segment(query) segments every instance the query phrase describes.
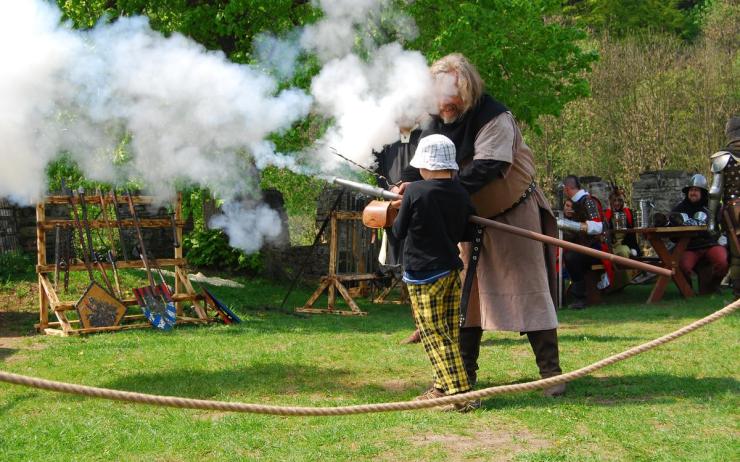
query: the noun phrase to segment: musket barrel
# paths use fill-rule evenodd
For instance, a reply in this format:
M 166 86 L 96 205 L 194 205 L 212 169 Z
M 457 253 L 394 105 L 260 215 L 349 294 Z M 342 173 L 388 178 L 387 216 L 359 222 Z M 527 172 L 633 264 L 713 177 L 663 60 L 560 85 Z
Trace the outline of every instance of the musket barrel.
M 402 196 L 396 193 L 391 192 L 379 187 L 376 187 L 362 183 L 352 181 L 334 177 L 331 181 L 332 183 L 344 186 L 370 196 L 379 197 L 390 200 L 402 199 Z
M 673 270 L 630 259 L 606 252 L 600 251 L 592 248 L 521 228 L 476 216 L 470 216 L 469 221 L 473 223 L 514 234 L 588 255 L 599 259 L 608 260 L 623 266 L 641 270 L 668 277 L 673 276 Z M 376 187 L 361 183 L 334 177 L 331 182 L 357 191 L 367 195 L 392 200 L 402 199 L 401 195 Z

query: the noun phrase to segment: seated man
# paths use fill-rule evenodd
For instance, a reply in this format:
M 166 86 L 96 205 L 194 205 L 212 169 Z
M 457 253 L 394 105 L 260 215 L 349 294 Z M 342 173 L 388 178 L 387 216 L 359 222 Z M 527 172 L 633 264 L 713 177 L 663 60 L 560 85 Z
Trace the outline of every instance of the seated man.
M 634 223 L 632 211 L 624 205 L 625 203 L 623 192 L 618 188 L 610 194 L 609 199 L 611 208 L 606 210 L 604 213 L 605 222 L 608 228 L 612 232 L 611 245 L 611 252 L 617 255 L 627 258 L 638 256 L 640 250 L 636 238 L 635 234 L 618 233 L 620 229 L 630 229 L 634 228 Z
M 602 251 L 601 242 L 601 235 L 603 231 L 603 220 L 597 203 L 586 191 L 582 189 L 577 176 L 569 175 L 563 180 L 563 191 L 573 204 L 573 219 L 558 219 L 558 227 L 563 230 L 567 240 Z M 564 254 L 565 267 L 572 280 L 570 292 L 575 300 L 568 306 L 573 309 L 583 309 L 586 305 L 586 295 L 585 278 L 586 272 L 590 270 L 591 266 L 600 262 L 597 258 L 574 251 L 569 251 Z
M 729 267 L 727 249 L 718 243 L 716 239 L 707 231 L 691 239 L 684 254 L 680 258 L 679 267 L 690 284 L 692 271 L 700 264 L 705 262 L 711 265 L 711 281 L 700 281 L 700 294 L 704 294 L 716 292 Z M 696 174 L 691 179 L 688 185 L 682 190 L 686 197 L 672 210 L 670 221 L 672 225 L 683 225 L 688 226 L 707 225 L 709 213 L 708 204 L 708 192 L 706 178 L 700 174 Z

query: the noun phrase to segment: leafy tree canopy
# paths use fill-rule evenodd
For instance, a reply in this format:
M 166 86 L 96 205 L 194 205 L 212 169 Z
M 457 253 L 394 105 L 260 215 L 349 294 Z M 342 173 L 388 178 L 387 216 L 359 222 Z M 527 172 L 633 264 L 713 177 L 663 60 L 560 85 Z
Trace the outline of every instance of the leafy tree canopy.
M 434 0 L 416 0 L 407 6 L 419 26 L 419 36 L 411 45 L 433 60 L 453 52 L 462 52 L 478 67 L 490 93 L 510 107 L 518 119 L 533 125 L 539 116 L 545 114 L 558 115 L 566 103 L 588 94 L 588 84 L 584 73 L 597 58 L 597 53 L 583 49 L 578 43 L 587 37 L 584 31 L 574 27 L 564 26 L 553 19 L 562 12 L 558 0 L 488 0 L 449 2 Z
M 248 62 L 251 56 L 252 42 L 258 33 L 265 31 L 280 33 L 287 31 L 316 17 L 317 12 L 308 5 L 308 0 L 57 0 L 68 19 L 72 20 L 75 27 L 83 29 L 90 28 L 103 18 L 113 20 L 119 16 L 144 15 L 148 17 L 153 28 L 167 34 L 177 31 L 192 38 L 209 49 L 220 49 L 235 62 Z
M 696 17 L 702 6 L 707 2 L 703 0 L 565 0 L 563 9 L 566 16 L 576 24 L 591 28 L 596 32 L 613 34 L 618 37 L 623 37 L 632 33 L 648 30 L 656 32 L 664 32 L 674 34 L 685 39 L 692 39 L 696 37 L 700 30 Z

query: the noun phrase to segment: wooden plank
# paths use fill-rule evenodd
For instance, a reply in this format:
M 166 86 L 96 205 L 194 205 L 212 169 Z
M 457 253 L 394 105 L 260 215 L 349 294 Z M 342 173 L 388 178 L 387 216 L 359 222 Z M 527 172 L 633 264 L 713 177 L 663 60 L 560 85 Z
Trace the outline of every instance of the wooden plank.
M 181 302 L 186 301 L 198 301 L 203 299 L 203 296 L 199 294 L 172 294 L 173 301 Z M 74 310 L 77 301 L 58 301 L 52 308 L 56 311 L 65 311 Z M 127 298 L 120 301 L 126 306 L 138 306 L 138 303 L 135 298 Z
M 45 204 L 53 204 L 60 205 L 69 203 L 69 196 L 59 195 L 53 195 L 51 196 L 47 196 L 44 201 Z M 151 196 L 145 196 L 137 195 L 132 197 L 133 204 L 144 204 L 146 205 L 154 203 L 155 198 Z M 85 202 L 89 204 L 100 204 L 100 195 L 85 195 Z M 121 204 L 125 205 L 128 204 L 127 200 L 124 195 L 119 195 L 118 198 L 117 204 Z M 108 196 L 106 199 L 110 204 L 114 203 L 113 198 Z
M 53 230 L 58 226 L 61 228 L 75 228 L 75 222 L 67 219 L 51 219 L 49 220 L 37 220 L 37 228 L 43 231 L 49 231 Z M 140 221 L 140 227 L 145 228 L 167 228 L 171 227 L 171 222 L 169 218 L 142 218 Z M 101 229 L 109 227 L 104 220 L 90 220 L 88 221 L 90 229 Z M 124 227 L 134 227 L 135 225 L 133 219 L 122 219 L 120 224 Z
M 182 209 L 182 193 L 178 192 L 174 209 L 176 228 L 176 236 L 180 246 L 174 249 L 174 259 L 183 259 L 183 240 Z M 177 275 L 178 271 L 182 273 L 184 272 L 183 267 L 178 264 L 175 268 L 176 277 L 175 278 L 175 293 L 180 293 L 184 292 L 183 288 L 184 284 Z M 194 304 L 195 309 L 199 316 L 205 316 L 205 310 L 198 304 Z M 181 302 L 177 302 L 176 305 L 178 315 L 182 314 L 183 308 Z M 185 280 L 189 282 L 188 278 L 185 276 Z M 195 292 L 191 290 L 190 293 Z
M 70 336 L 65 331 L 57 329 L 49 328 L 42 329 L 46 335 L 65 337 Z
M 308 308 L 312 307 L 321 294 L 327 289 L 332 280 L 330 279 L 323 279 L 319 285 L 319 286 L 310 297 L 306 303 L 303 308 Z
M 136 315 L 125 315 L 122 321 L 123 322 L 127 321 L 142 320 L 146 317 L 142 314 L 138 314 Z M 70 320 L 66 322 L 71 326 L 75 326 L 81 323 L 79 320 Z M 57 327 L 61 326 L 61 322 L 50 322 L 49 325 L 51 327 Z M 35 325 L 36 329 L 40 325 Z
M 368 313 L 360 311 L 358 312 L 343 310 L 323 309 L 313 308 L 296 308 L 295 311 L 297 312 L 315 314 L 330 314 L 346 316 L 366 316 Z
M 362 281 L 377 280 L 384 278 L 375 274 L 369 273 L 363 273 L 361 274 L 339 274 L 335 275 L 335 278 L 340 281 Z
M 176 281 L 180 280 L 186 291 L 189 296 L 194 298 L 178 300 L 181 301 L 192 300 L 194 309 L 199 317 L 204 320 L 208 320 L 207 311 L 207 307 L 205 303 L 200 304 L 200 301 L 204 299 L 202 295 L 196 293 L 190 281 L 186 272 L 181 267 L 175 267 Z
M 332 212 L 330 224 L 330 244 L 329 267 L 329 277 L 332 281 L 327 287 L 328 291 L 328 308 L 333 309 L 334 307 L 336 294 L 335 293 L 335 288 L 333 280 L 337 270 L 338 237 L 337 216 L 337 212 Z
M 362 212 L 346 211 L 336 211 L 332 213 L 335 215 L 338 220 L 362 220 Z
M 61 325 L 57 322 L 53 322 L 49 324 L 49 328 L 44 329 L 44 332 L 51 335 L 69 336 L 67 335 L 90 333 L 112 331 L 133 329 L 138 328 L 152 328 L 151 323 L 147 322 L 128 324 L 123 324 L 116 326 L 112 326 L 93 328 L 73 328 L 66 332 L 63 330 L 55 329 L 53 328 Z M 178 317 L 177 324 L 206 324 L 210 322 L 209 320 L 204 320 L 188 317 Z M 143 314 L 129 317 L 132 318 L 144 318 Z M 69 322 L 78 326 L 79 322 L 77 319 Z
M 63 328 L 62 329 L 65 333 L 70 331 L 72 328 L 70 324 L 70 322 L 67 318 L 65 313 L 63 312 L 58 311 L 54 311 L 54 313 L 58 321 L 58 325 Z
M 44 290 L 40 275 L 39 278 L 38 290 L 39 310 L 39 324 L 45 327 L 48 323 L 48 315 L 50 302 L 47 291 Z M 46 252 L 46 241 L 45 234 L 42 230 L 37 228 L 36 232 L 37 238 L 37 265 L 47 265 Z M 38 203 L 36 207 L 36 221 L 45 221 L 45 207 L 43 203 Z M 54 271 L 55 266 L 51 264 L 51 271 Z
M 353 313 L 358 314 L 367 314 L 362 312 L 359 307 L 353 299 L 349 294 L 347 290 L 341 282 L 335 280 L 334 283 L 338 291 L 341 295 L 345 301 L 350 307 Z
M 160 267 L 183 266 L 187 264 L 187 259 L 156 259 L 156 261 Z M 116 262 L 117 269 L 140 268 L 144 267 L 142 260 L 132 260 L 128 261 L 120 261 Z M 50 273 L 54 271 L 54 265 L 37 265 L 36 270 L 37 273 Z M 75 263 L 70 265 L 70 271 L 81 271 L 86 269 L 85 265 L 81 263 Z M 101 262 L 101 266 L 107 270 L 112 270 L 112 265 L 106 262 L 106 263 Z M 153 262 L 155 260 L 149 260 Z
M 39 274 L 39 284 L 43 291 L 44 290 L 46 296 L 49 302 L 53 305 L 59 303 L 59 299 L 58 296 L 54 290 L 51 282 L 45 274 Z

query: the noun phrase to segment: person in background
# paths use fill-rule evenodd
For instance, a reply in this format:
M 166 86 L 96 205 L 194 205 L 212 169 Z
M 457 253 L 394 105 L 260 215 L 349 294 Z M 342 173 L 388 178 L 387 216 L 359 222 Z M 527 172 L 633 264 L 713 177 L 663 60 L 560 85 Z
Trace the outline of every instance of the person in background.
M 717 291 L 722 280 L 727 273 L 729 267 L 727 249 L 718 243 L 717 239 L 708 231 L 690 239 L 686 250 L 681 256 L 679 263 L 679 268 L 683 273 L 687 280 L 691 285 L 691 274 L 699 264 L 705 262 L 711 265 L 711 277 L 709 281 L 699 279 L 700 294 L 713 293 Z M 700 174 L 694 174 L 690 180 L 688 185 L 683 188 L 684 198 L 671 212 L 670 221 L 672 225 L 697 226 L 707 225 L 709 217 L 708 198 L 709 194 L 706 178 Z
M 558 227 L 565 232 L 570 233 L 571 241 L 598 250 L 602 250 L 602 243 L 601 238 L 604 230 L 603 221 L 597 202 L 583 189 L 577 176 L 569 175 L 563 181 L 563 192 L 572 201 L 574 217 L 570 219 L 566 218 L 558 219 Z M 564 255 L 565 266 L 571 279 L 572 284 L 569 292 L 574 300 L 568 307 L 575 309 L 583 309 L 586 305 L 586 296 L 585 275 L 592 265 L 600 264 L 600 260 L 594 257 L 577 252 L 568 251 Z
M 713 175 L 712 184 L 709 191 L 709 217 L 708 230 L 715 237 L 720 234 L 720 222 L 729 242 L 730 258 L 730 278 L 735 298 L 740 297 L 740 244 L 739 240 L 740 226 L 740 116 L 736 115 L 728 119 L 725 129 L 727 144 L 724 149 L 715 153 L 711 157 L 711 168 Z
M 611 252 L 615 254 L 627 258 L 639 256 L 639 246 L 637 242 L 635 234 L 618 233 L 618 229 L 630 229 L 634 228 L 634 218 L 631 209 L 625 206 L 625 199 L 622 191 L 617 188 L 609 195 L 610 207 L 604 213 L 604 217 L 608 230 L 612 232 L 611 247 Z
M 469 217 L 474 211 L 468 194 L 454 176 L 458 169 L 455 159 L 455 147 L 452 141 L 441 135 L 431 135 L 421 139 L 410 165 L 419 169 L 424 180 L 408 184 L 401 200 L 393 202 L 400 209 L 391 229 L 394 236 L 404 241 L 403 256 L 403 279 L 407 284 L 414 315 L 421 334 L 421 339 L 434 371 L 433 386 L 416 399 L 425 400 L 467 392 L 471 387 L 461 356 L 459 341 L 460 278 L 459 273 L 463 266 L 459 256 L 458 243 L 464 239 Z M 480 401 L 471 401 L 453 405 L 450 410 L 467 411 L 480 406 Z

